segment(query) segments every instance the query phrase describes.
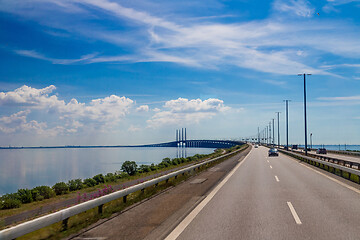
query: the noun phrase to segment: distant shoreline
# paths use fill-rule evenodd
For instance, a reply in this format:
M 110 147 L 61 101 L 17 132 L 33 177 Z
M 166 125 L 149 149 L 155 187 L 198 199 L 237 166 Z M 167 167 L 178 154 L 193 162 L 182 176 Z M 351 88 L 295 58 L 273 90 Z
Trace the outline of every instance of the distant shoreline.
M 97 145 L 95 146 L 37 146 L 29 147 L 31 146 L 21 147 L 0 147 L 0 149 L 57 149 L 74 148 L 117 148 L 136 147 L 153 147 L 153 145 L 115 145 L 105 146 Z

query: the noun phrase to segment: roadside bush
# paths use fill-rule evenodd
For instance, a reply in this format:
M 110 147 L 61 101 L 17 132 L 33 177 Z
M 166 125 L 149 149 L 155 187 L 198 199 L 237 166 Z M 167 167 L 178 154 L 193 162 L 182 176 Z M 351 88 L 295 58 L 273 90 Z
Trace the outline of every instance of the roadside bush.
M 166 162 L 162 162 L 157 165 L 159 169 L 165 168 L 169 166 L 170 165 Z
M 33 200 L 31 190 L 27 189 L 20 189 L 17 191 L 18 197 L 19 195 L 19 200 L 23 203 L 29 203 L 33 202 Z
M 104 178 L 105 178 L 105 182 L 112 182 L 116 181 L 116 176 L 112 173 L 107 173 Z
M 150 166 L 151 171 L 153 171 L 157 170 L 157 166 L 156 165 L 152 163 Z
M 32 189 L 31 192 L 33 201 L 41 201 L 45 198 L 39 194 L 41 193 L 36 189 Z
M 33 190 L 37 190 L 41 197 L 42 195 L 43 199 L 47 199 L 51 198 L 55 196 L 55 192 L 48 186 L 38 186 L 33 189 Z
M 139 168 L 139 172 L 144 173 L 150 172 L 151 170 L 150 166 L 148 165 L 141 165 Z
M 119 171 L 118 171 L 115 173 L 116 179 L 122 179 L 130 177 L 129 176 L 129 174 L 125 172 Z
M 135 161 L 125 161 L 122 165 L 121 170 L 125 172 L 131 176 L 135 175 L 137 171 L 137 165 Z
M 10 194 L 6 194 L 0 197 L 0 208 L 2 209 L 6 209 L 19 208 L 21 205 L 21 201 L 17 193 L 14 193 Z
M 172 165 L 177 165 L 181 163 L 180 159 L 176 158 L 172 160 Z
M 93 177 L 93 178 L 96 182 L 98 184 L 106 182 L 105 181 L 103 174 L 99 174 Z
M 172 164 L 171 163 L 171 159 L 169 158 L 165 158 L 161 161 L 164 163 Z
M 57 183 L 52 187 L 56 195 L 60 195 L 65 194 L 69 191 L 69 189 L 68 185 L 64 182 L 61 182 Z
M 83 188 L 83 183 L 81 179 L 72 179 L 74 180 L 69 180 L 67 185 L 68 185 L 70 191 L 74 191 L 79 190 Z
M 97 183 L 93 178 L 87 178 L 89 179 L 84 179 L 84 181 L 83 181 L 85 185 L 89 187 L 92 187 L 98 184 Z

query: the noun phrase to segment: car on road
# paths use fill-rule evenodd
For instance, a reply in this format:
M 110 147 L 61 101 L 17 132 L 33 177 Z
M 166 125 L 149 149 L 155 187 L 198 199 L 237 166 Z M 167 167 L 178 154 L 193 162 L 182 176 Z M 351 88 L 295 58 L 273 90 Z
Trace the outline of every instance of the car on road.
M 327 154 L 327 150 L 324 148 L 318 148 L 316 151 L 317 154 Z
M 258 148 L 258 144 L 254 144 L 256 145 L 253 147 Z
M 278 156 L 279 154 L 278 155 L 278 150 L 275 148 L 271 148 L 268 153 L 269 158 L 271 156 Z

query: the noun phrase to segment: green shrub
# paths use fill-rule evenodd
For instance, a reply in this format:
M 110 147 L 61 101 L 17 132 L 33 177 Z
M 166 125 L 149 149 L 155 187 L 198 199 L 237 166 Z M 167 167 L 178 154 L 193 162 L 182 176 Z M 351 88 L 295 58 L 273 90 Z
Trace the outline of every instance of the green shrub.
M 33 201 L 41 201 L 45 198 L 39 194 L 41 193 L 36 189 L 32 189 L 31 192 Z
M 61 182 L 57 183 L 52 187 L 56 195 L 60 195 L 65 194 L 69 191 L 69 189 L 68 185 L 64 182 Z
M 83 188 L 83 183 L 81 179 L 72 179 L 74 180 L 69 180 L 67 185 L 68 185 L 70 191 L 74 191 L 79 190 Z
M 165 158 L 161 161 L 164 163 L 172 164 L 171 163 L 171 159 L 169 158 Z
M 130 177 L 129 176 L 126 172 L 118 171 L 115 173 L 116 179 L 122 179 Z
M 20 201 L 19 196 L 17 193 L 14 193 L 10 194 L 6 194 L 0 197 L 0 208 L 2 209 L 6 209 L 19 208 L 21 205 L 21 199 Z
M 151 169 L 149 165 L 141 165 L 139 168 L 139 172 L 146 173 L 151 171 Z
M 98 184 L 106 182 L 105 181 L 104 176 L 101 174 L 99 174 L 93 177 L 93 178 L 96 182 Z
M 18 197 L 19 195 L 19 200 L 23 203 L 29 203 L 33 202 L 33 200 L 31 190 L 27 189 L 20 189 L 17 191 Z
M 137 165 L 135 161 L 125 161 L 122 165 L 121 170 L 125 172 L 131 176 L 136 174 L 137 170 Z
M 98 184 L 97 183 L 93 178 L 87 178 L 89 179 L 84 179 L 84 181 L 83 181 L 85 185 L 89 187 L 92 187 Z
M 112 182 L 116 181 L 116 176 L 112 173 L 107 173 L 104 178 L 105 178 L 105 182 Z
M 151 171 L 153 171 L 157 170 L 157 166 L 156 165 L 152 163 L 150 166 Z
M 47 199 L 51 198 L 55 196 L 55 192 L 48 186 L 38 186 L 34 188 L 33 189 L 33 190 L 37 190 L 39 194 L 39 195 L 43 197 L 43 199 Z M 41 200 L 41 197 L 38 199 Z

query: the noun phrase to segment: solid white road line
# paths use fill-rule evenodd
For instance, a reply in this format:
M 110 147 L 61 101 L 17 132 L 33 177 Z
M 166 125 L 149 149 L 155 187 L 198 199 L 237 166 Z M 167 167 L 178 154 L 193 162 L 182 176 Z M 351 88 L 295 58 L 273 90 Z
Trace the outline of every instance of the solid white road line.
M 272 166 L 270 165 L 271 170 L 272 168 Z
M 298 225 L 302 224 L 302 223 L 293 206 L 291 202 L 287 202 L 288 207 L 289 207 L 295 221 Z
M 360 194 L 360 190 L 351 186 L 336 179 L 321 172 L 317 170 L 305 165 L 306 164 L 301 163 L 299 163 L 303 166 L 311 170 L 312 170 L 317 173 L 337 183 L 342 186 L 343 186 L 359 194 Z
M 242 160 L 244 161 L 239 162 L 231 172 L 221 181 L 205 199 L 197 205 L 195 209 L 186 217 L 185 218 L 165 239 L 166 240 L 175 240 L 185 229 L 193 220 L 200 212 L 210 201 L 221 188 L 230 178 L 236 171 L 245 161 L 250 155 L 253 150 L 250 150 L 250 151 L 247 156 Z
M 266 161 L 269 163 L 269 160 Z
M 279 178 L 275 175 L 275 178 L 277 182 L 279 182 Z

